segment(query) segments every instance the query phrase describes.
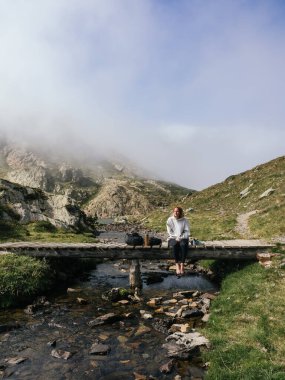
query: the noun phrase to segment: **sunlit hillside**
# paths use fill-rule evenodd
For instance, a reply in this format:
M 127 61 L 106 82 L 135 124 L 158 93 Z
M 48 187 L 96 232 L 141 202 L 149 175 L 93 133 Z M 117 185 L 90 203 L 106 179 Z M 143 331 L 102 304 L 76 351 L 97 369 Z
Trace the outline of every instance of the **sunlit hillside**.
M 224 182 L 219 183 L 204 190 L 191 195 L 184 200 L 178 203 L 184 208 L 186 216 L 190 219 L 192 230 L 192 236 L 201 239 L 258 238 L 282 240 L 285 235 L 285 155 L 267 163 L 257 166 L 252 169 L 242 173 L 228 177 Z M 164 230 L 166 219 L 171 212 L 171 208 L 168 210 L 164 209 L 159 212 L 156 211 L 148 216 L 147 223 L 147 227 L 159 230 Z

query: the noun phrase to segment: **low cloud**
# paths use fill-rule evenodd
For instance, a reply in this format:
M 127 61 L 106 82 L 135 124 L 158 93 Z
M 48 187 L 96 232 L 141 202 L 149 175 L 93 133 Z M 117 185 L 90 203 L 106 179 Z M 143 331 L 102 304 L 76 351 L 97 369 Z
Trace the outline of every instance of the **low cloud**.
M 0 132 L 11 138 L 29 142 L 37 146 L 48 146 L 77 155 L 121 153 L 161 178 L 192 188 L 200 189 L 222 180 L 228 176 L 284 154 L 284 75 L 285 47 L 284 7 L 278 1 L 249 3 L 243 2 L 212 1 L 198 2 L 193 1 L 164 2 L 145 0 L 118 2 L 114 0 L 102 1 L 29 1 L 20 0 L 16 2 L 0 2 L 0 47 L 1 51 L 0 72 Z

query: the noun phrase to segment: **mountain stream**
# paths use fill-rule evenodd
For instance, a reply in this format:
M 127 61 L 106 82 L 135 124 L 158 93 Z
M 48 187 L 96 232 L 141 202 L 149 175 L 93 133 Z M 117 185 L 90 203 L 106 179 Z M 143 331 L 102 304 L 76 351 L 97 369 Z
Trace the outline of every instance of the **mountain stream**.
M 162 365 L 169 361 L 166 350 L 162 348 L 166 335 L 155 325 L 160 317 L 163 321 L 165 315 L 155 314 L 147 303 L 150 299 L 162 297 L 162 303 L 173 299 L 173 293 L 182 290 L 192 290 L 202 292 L 215 292 L 217 287 L 206 278 L 197 274 L 189 274 L 179 279 L 161 263 L 142 262 L 143 291 L 139 302 L 111 302 L 103 299 L 101 294 L 115 287 L 129 288 L 128 261 L 112 262 L 108 261 L 98 265 L 96 270 L 91 271 L 85 279 L 77 282 L 72 288 L 61 290 L 41 302 L 41 307 L 28 314 L 23 309 L 15 309 L 0 313 L 0 379 L 42 380 L 87 379 L 105 380 L 150 379 L 182 379 L 203 378 L 203 371 L 199 357 L 192 360 L 176 360 L 169 374 L 160 369 Z M 92 326 L 90 321 L 109 313 L 126 316 L 112 323 Z M 94 343 L 105 349 L 99 354 L 91 351 Z M 142 310 L 154 317 L 142 319 Z M 200 324 L 199 319 L 195 319 L 193 323 L 194 328 Z

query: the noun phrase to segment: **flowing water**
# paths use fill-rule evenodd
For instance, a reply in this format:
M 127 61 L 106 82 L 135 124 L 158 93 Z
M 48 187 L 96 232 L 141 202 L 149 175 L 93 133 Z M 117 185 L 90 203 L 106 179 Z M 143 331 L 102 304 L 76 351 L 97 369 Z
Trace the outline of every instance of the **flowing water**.
M 151 298 L 161 296 L 165 299 L 172 299 L 174 291 L 192 289 L 204 291 L 216 290 L 214 285 L 207 279 L 199 275 L 188 275 L 179 279 L 161 266 L 148 263 L 142 264 L 142 275 L 144 279 L 142 301 L 138 303 L 123 305 L 117 303 L 113 304 L 102 299 L 102 293 L 114 287 L 128 287 L 128 263 L 104 262 L 91 272 L 88 279 L 73 286 L 73 291 L 62 291 L 58 294 L 48 298 L 50 303 L 45 305 L 33 315 L 27 315 L 21 310 L 12 310 L 0 313 L 0 326 L 6 325 L 11 327 L 11 331 L 0 333 L 0 378 L 28 380 L 52 379 L 54 380 L 77 379 L 116 380 L 135 379 L 134 373 L 147 376 L 146 379 L 173 379 L 178 373 L 182 379 L 191 379 L 191 374 L 198 373 L 202 376 L 196 362 L 182 361 L 177 361 L 171 374 L 163 374 L 160 370 L 161 365 L 169 361 L 162 346 L 165 341 L 165 335 L 153 327 L 153 320 L 142 320 L 140 313 L 141 309 L 153 312 L 145 303 Z M 97 326 L 92 328 L 87 324 L 97 317 L 111 312 L 118 314 L 132 313 L 133 317 L 124 319 L 113 324 Z M 93 343 L 98 341 L 109 346 L 110 351 L 105 355 L 90 355 L 90 349 Z M 67 352 L 71 356 L 67 359 L 54 357 L 50 354 L 56 350 L 60 353 Z M 78 297 L 87 300 L 88 304 L 79 304 Z M 16 324 L 20 324 L 19 328 L 12 329 Z M 153 283 L 154 274 L 158 282 Z M 143 333 L 141 329 L 142 325 L 146 327 Z

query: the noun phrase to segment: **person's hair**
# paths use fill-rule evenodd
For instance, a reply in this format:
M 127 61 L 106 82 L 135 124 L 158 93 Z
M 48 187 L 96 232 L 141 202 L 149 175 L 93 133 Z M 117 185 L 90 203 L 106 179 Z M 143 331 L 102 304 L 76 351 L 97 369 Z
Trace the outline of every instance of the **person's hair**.
M 180 217 L 183 217 L 184 216 L 184 212 L 182 208 L 183 207 L 177 206 L 176 205 L 173 209 L 173 211 L 176 209 L 178 209 L 180 214 Z

